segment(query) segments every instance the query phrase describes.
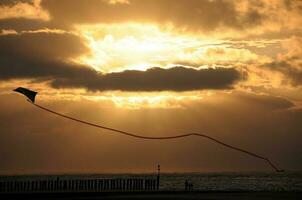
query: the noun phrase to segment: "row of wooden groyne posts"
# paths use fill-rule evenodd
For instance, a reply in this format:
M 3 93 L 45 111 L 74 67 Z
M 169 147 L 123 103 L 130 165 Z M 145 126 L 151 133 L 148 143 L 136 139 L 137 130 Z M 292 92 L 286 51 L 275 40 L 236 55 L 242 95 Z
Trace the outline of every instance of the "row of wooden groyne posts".
M 47 176 L 43 178 L 31 178 L 9 177 L 0 177 L 0 193 L 8 193 L 31 192 L 118 192 L 153 191 L 158 191 L 160 183 L 160 164 L 157 167 L 157 175 L 149 178 L 94 178 L 82 177 L 78 178 L 70 177 L 51 176 Z
M 68 179 L 57 178 L 55 179 L 26 180 L 0 180 L 0 192 L 63 192 L 94 192 L 127 191 L 155 191 L 159 190 L 159 176 L 156 178 L 145 179 L 139 178 L 116 178 L 112 179 L 90 178 Z

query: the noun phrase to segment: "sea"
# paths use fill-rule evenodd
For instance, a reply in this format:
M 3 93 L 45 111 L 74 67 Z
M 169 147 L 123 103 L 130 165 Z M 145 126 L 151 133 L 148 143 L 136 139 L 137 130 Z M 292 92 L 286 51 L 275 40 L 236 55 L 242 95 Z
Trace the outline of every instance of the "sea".
M 191 183 L 193 191 L 277 191 L 302 192 L 302 171 L 286 171 L 281 173 L 271 172 L 226 172 L 204 173 L 160 173 L 160 190 L 165 191 L 181 191 L 185 189 L 185 182 Z M 89 178 L 140 178 L 156 178 L 157 174 L 105 174 L 73 175 L 70 174 L 66 175 L 46 175 L 0 176 L 0 180 L 3 179 L 17 180 L 24 179 L 28 180 L 58 178 L 57 177 L 64 179 Z
M 236 172 L 214 173 L 196 173 L 174 174 L 166 174 L 162 175 L 161 180 L 161 188 L 165 190 L 182 190 L 184 187 L 184 182 L 187 180 L 193 184 L 193 189 L 200 191 L 302 191 L 302 171 L 294 172 L 285 172 L 281 173 L 271 172 L 246 172 L 242 173 Z

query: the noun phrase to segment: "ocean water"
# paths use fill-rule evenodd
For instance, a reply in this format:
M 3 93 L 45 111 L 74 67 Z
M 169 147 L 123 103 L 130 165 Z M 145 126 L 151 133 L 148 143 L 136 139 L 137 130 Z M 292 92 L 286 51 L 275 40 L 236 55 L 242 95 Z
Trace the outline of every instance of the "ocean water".
M 279 173 L 271 172 L 250 172 L 238 173 L 240 172 L 233 173 L 229 172 L 225 173 L 161 173 L 160 180 L 160 190 L 179 191 L 185 189 L 185 181 L 187 180 L 193 184 L 193 190 L 196 191 L 298 191 L 302 192 L 302 171 L 292 171 L 288 172 Z M 48 176 L 44 175 L 26 176 L 13 176 L 7 177 L 1 176 L 0 179 L 20 180 L 51 179 L 55 179 L 59 177 L 63 179 L 88 178 L 156 178 L 156 174 L 92 174 L 90 175 L 54 175 Z
M 180 190 L 184 188 L 184 184 L 185 180 L 190 180 L 193 184 L 193 189 L 201 191 L 302 191 L 302 171 L 298 172 L 294 172 L 274 173 L 265 172 L 259 173 L 260 172 L 248 173 L 200 173 L 178 174 L 164 174 L 161 178 L 161 188 L 167 190 Z

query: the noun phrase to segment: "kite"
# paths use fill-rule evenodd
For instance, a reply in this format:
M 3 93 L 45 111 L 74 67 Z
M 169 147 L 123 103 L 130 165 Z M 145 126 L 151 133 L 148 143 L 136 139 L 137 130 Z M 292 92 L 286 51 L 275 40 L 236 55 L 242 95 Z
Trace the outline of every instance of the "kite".
M 196 136 L 205 138 L 215 142 L 226 147 L 239 151 L 246 154 L 263 160 L 267 162 L 270 166 L 272 168 L 277 172 L 283 172 L 284 170 L 278 168 L 266 157 L 234 146 L 225 143 L 210 136 L 204 134 L 196 133 L 190 133 L 177 135 L 169 136 L 164 136 L 158 137 L 160 136 L 144 136 L 112 128 L 97 124 L 92 123 L 75 118 L 54 111 L 42 106 L 35 103 L 35 97 L 37 93 L 38 92 L 32 91 L 31 90 L 24 88 L 20 87 L 12 91 L 18 92 L 24 95 L 28 98 L 30 103 L 40 109 L 61 117 L 77 122 L 87 125 L 102 129 L 107 130 L 128 136 L 141 139 L 152 140 L 166 140 L 182 138 L 192 136 Z
M 37 94 L 37 92 L 33 91 L 30 90 L 22 87 L 19 87 L 14 90 L 12 91 L 18 92 L 24 95 L 33 103 L 35 102 L 35 98 Z

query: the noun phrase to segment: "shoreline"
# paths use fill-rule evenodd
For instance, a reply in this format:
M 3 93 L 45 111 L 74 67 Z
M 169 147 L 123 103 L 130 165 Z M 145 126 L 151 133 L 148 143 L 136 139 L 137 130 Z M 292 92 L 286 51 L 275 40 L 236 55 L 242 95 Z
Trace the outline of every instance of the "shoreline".
M 221 200 L 226 199 L 280 199 L 302 199 L 302 192 L 289 192 L 285 191 L 283 192 L 261 191 L 257 192 L 249 191 L 193 191 L 189 192 L 181 191 L 158 191 L 154 192 L 49 192 L 45 193 L 41 192 L 31 193 L 0 193 L 0 198 L 5 199 L 56 199 L 217 199 Z

